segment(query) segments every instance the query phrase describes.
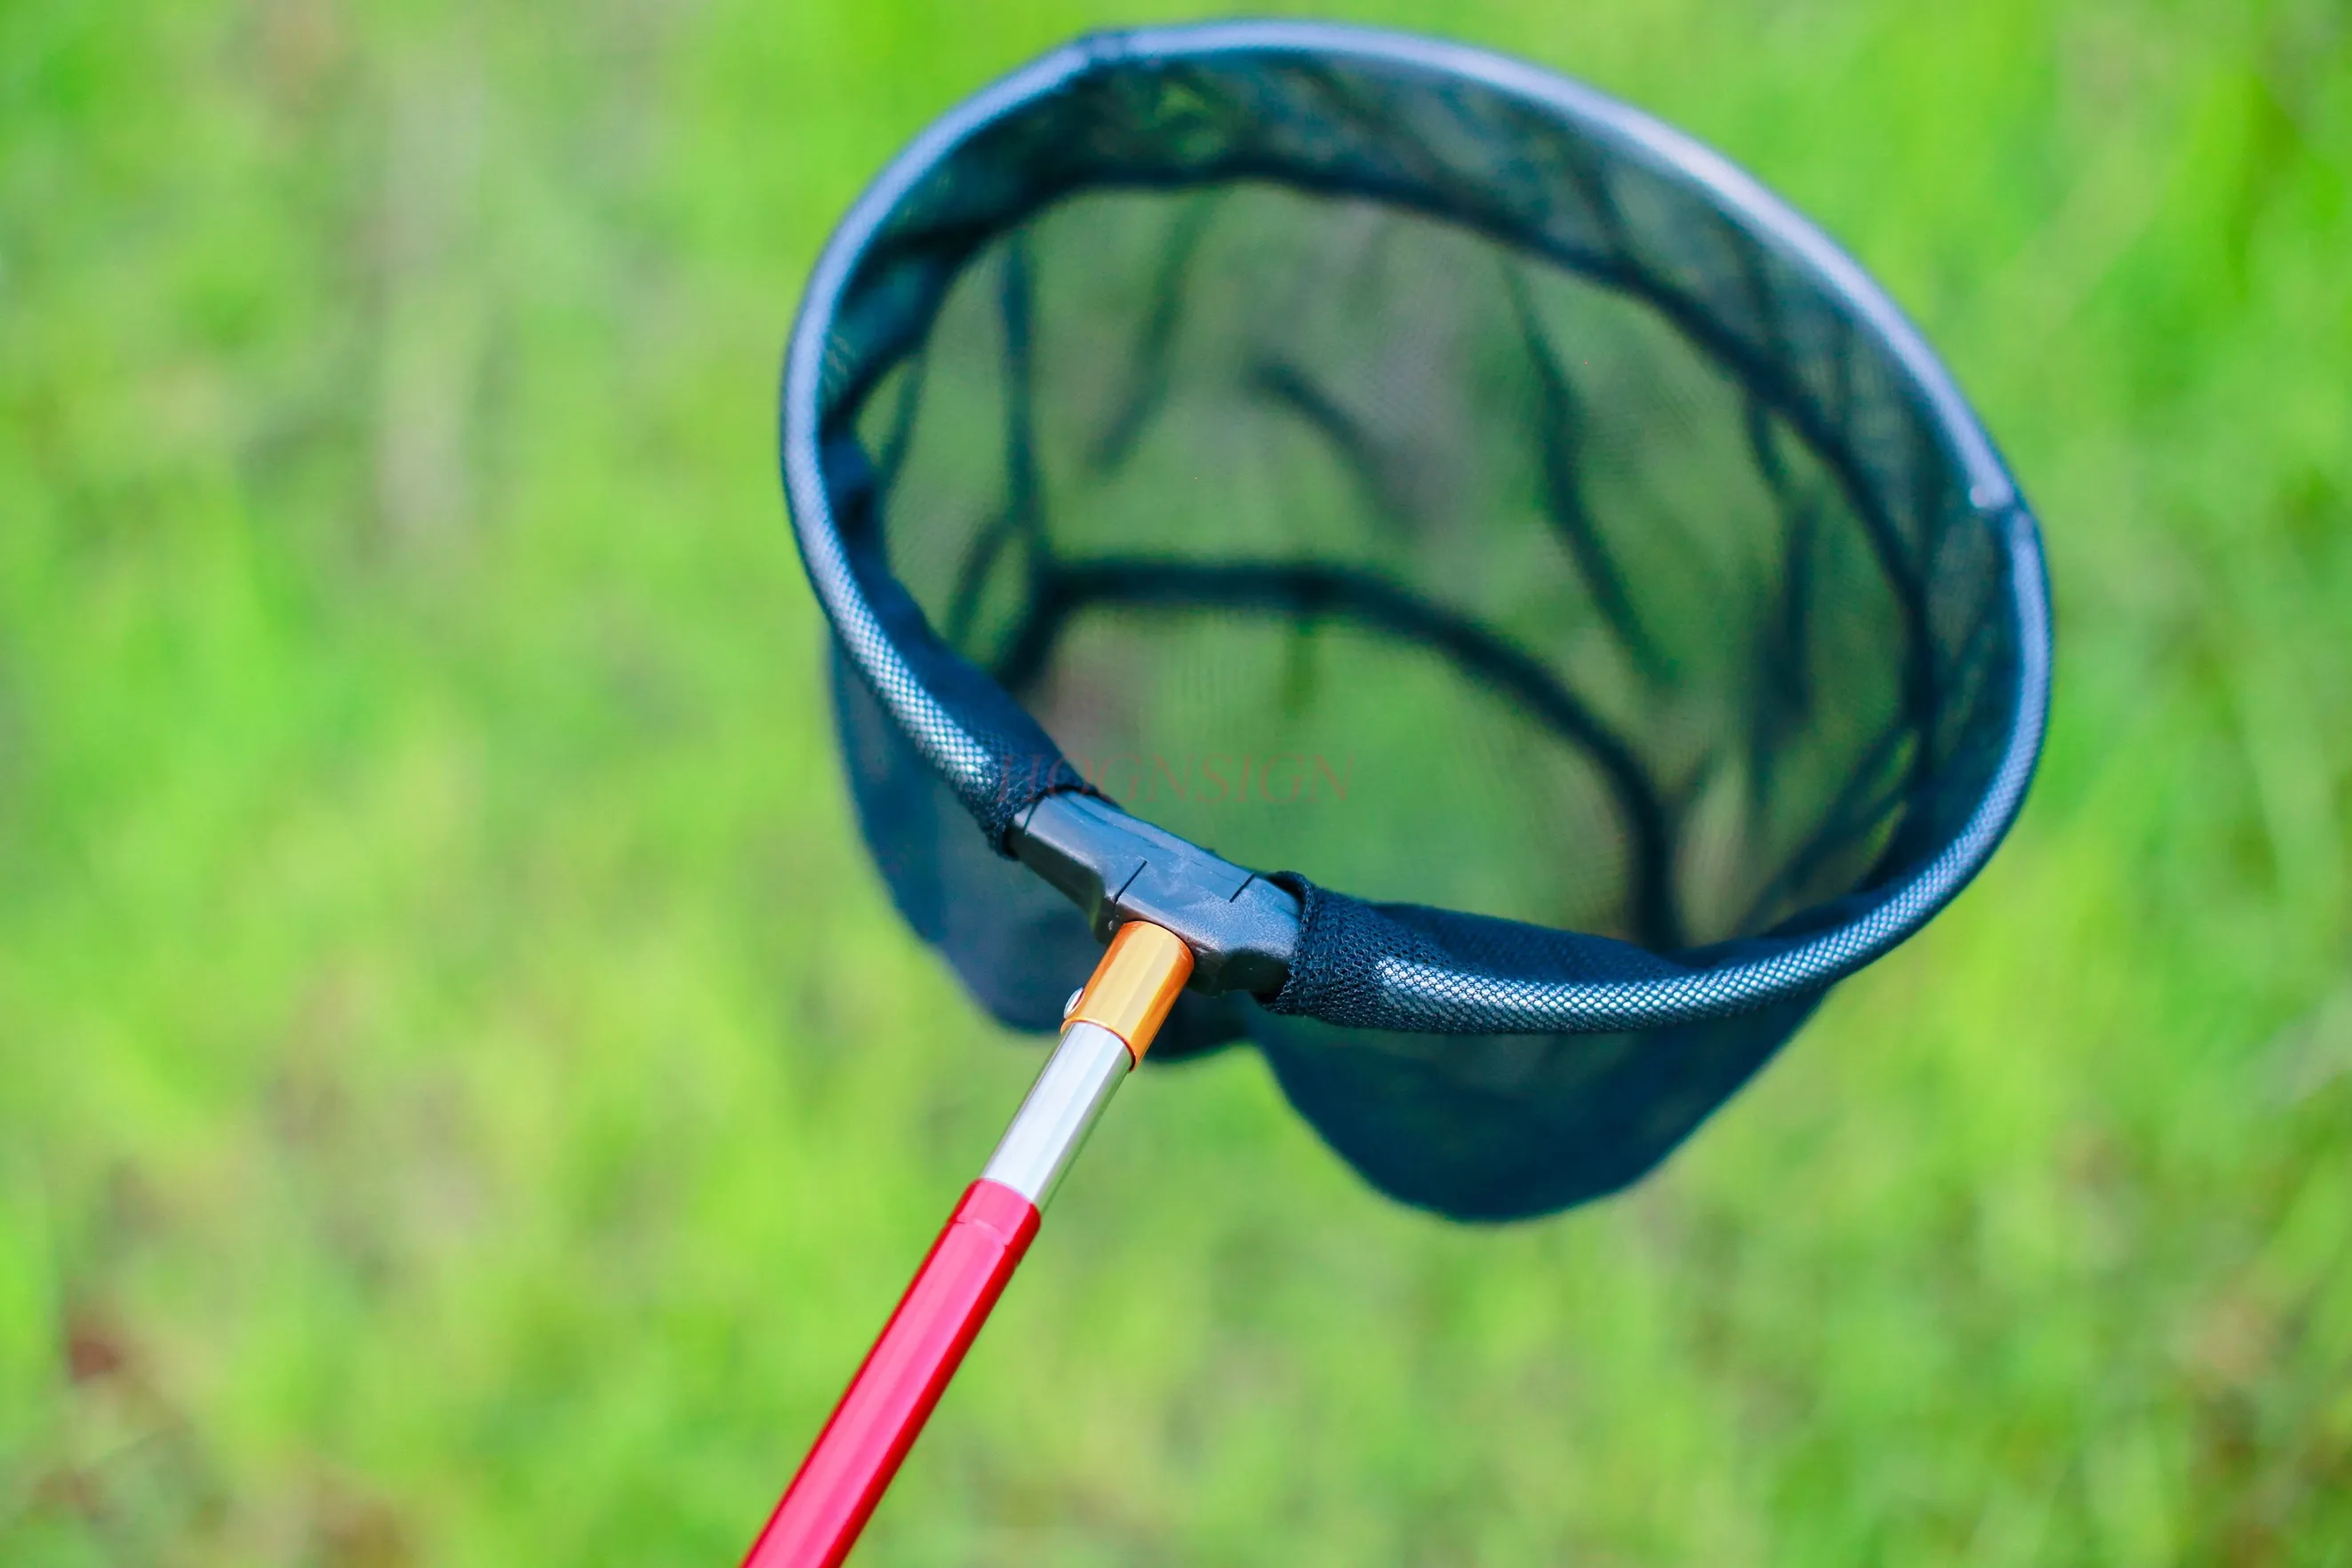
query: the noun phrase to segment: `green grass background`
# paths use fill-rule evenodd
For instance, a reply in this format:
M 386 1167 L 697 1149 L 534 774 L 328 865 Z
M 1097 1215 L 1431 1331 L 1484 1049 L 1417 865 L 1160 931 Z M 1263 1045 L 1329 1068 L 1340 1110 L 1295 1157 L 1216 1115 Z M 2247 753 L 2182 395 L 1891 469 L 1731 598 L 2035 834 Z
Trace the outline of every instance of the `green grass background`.
M 731 1563 L 1032 1072 L 894 918 L 849 829 L 819 682 L 822 638 L 772 479 L 772 384 L 801 280 L 829 224 L 892 149 L 965 91 L 1073 32 L 1181 6 L 761 0 L 482 5 L 0 3 L 0 1559 L 16 1565 Z M 1496 45 L 1591 79 L 1711 139 L 1822 221 L 1921 319 L 2009 451 L 2046 521 L 2061 616 L 2060 689 L 2044 773 L 2010 847 L 1932 931 L 1859 980 L 1656 1180 L 1590 1211 L 1500 1230 L 1460 1229 L 1382 1203 L 1320 1148 L 1244 1054 L 1154 1076 L 1128 1091 L 867 1538 L 868 1564 L 2352 1563 L 2352 14 L 2324 3 L 1364 0 L 1349 13 Z

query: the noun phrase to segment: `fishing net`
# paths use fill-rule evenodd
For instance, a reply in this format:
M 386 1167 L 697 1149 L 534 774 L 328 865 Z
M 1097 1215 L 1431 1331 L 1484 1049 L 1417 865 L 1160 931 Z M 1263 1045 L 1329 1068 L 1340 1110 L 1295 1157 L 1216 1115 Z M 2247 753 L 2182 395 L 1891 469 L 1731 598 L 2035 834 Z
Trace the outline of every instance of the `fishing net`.
M 1385 1193 L 1454 1216 L 1494 1219 L 1557 1210 L 1638 1179 L 1757 1070 L 1834 983 L 1916 931 L 1976 872 L 2017 811 L 2041 742 L 2050 660 L 2037 531 L 1995 452 L 1935 358 L 1885 296 L 1821 235 L 1711 152 L 1591 90 L 1496 57 L 1420 39 L 1320 26 L 1227 24 L 1087 38 L 989 89 L 920 138 L 854 209 L 818 267 L 787 366 L 782 429 L 788 494 L 812 578 L 835 627 L 837 717 L 859 823 L 899 910 L 1000 1021 L 1047 1031 L 1118 919 L 1158 919 L 1204 956 L 1154 1059 L 1249 1041 L 1322 1138 Z

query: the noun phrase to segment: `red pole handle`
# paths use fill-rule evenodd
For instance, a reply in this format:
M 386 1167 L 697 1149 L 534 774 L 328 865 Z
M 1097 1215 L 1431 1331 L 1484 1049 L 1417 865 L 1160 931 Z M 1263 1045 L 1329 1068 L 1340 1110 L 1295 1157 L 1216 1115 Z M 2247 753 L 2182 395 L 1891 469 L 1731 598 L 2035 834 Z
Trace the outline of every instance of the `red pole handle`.
M 1179 938 L 1156 925 L 1132 921 L 1117 931 L 1095 973 L 1069 1007 L 1062 1039 L 977 1183 L 971 1185 L 747 1557 L 743 1568 L 836 1568 L 844 1561 L 1037 1231 L 1040 1211 L 1117 1086 L 1144 1053 L 1193 967 L 1192 955 Z
M 843 1562 L 1039 1228 L 1039 1210 L 1013 1189 L 983 1178 L 969 1187 L 744 1563 L 744 1568 L 835 1568 Z

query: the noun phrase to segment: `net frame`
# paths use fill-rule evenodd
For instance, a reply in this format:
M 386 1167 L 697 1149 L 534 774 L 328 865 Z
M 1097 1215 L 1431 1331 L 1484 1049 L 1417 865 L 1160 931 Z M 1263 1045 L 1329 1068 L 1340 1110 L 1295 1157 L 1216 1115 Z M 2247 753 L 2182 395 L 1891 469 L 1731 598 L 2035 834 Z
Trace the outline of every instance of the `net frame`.
M 1074 42 L 987 89 L 936 122 L 894 160 L 849 212 L 817 261 L 787 353 L 780 419 L 785 489 L 807 571 L 837 638 L 845 742 L 866 703 L 974 818 L 987 848 L 1024 861 L 1082 907 L 1100 937 L 1122 918 L 1161 919 L 1203 953 L 1196 992 L 1247 991 L 1265 1013 L 1362 1029 L 1475 1035 L 1648 1031 L 1662 1038 L 1717 1020 L 1755 1016 L 1764 1054 L 1798 1025 L 1826 987 L 1892 949 L 1948 903 L 1988 859 L 2021 806 L 2046 727 L 2052 647 L 2045 571 L 2037 526 L 1992 443 L 1925 339 L 1863 269 L 1822 232 L 1718 153 L 1648 115 L 1540 68 L 1454 43 L 1325 23 L 1236 22 L 1104 34 Z M 942 198 L 940 176 L 961 155 L 1070 96 L 1161 72 L 1253 59 L 1318 59 L 1460 85 L 1558 125 L 1705 206 L 1826 300 L 1904 384 L 2003 563 L 2008 704 L 1993 762 L 1953 826 L 1896 877 L 1813 910 L 1780 931 L 1679 953 L 1486 917 L 1370 905 L 1295 878 L 1254 877 L 1101 801 L 1021 704 L 941 641 L 878 547 L 866 455 L 840 418 L 924 330 L 946 283 L 986 236 L 1087 184 L 1083 157 L 1062 183 Z M 1139 879 L 1113 887 L 1123 857 L 1168 868 L 1202 917 L 1190 925 Z M 1006 1022 L 1045 1028 L 1035 999 L 991 995 L 987 977 L 959 959 L 967 978 Z M 1201 889 L 1247 906 L 1259 929 L 1234 938 Z M 1631 1178 L 1660 1152 L 1654 1147 L 1570 1194 Z M 1193 1007 L 1195 1035 L 1251 1033 L 1230 1011 L 1204 1024 Z M 1454 1212 L 1492 1212 L 1494 1204 L 1399 1193 Z M 1356 188 L 1404 204 L 1412 193 L 1364 178 Z M 1341 1148 L 1381 1181 L 1373 1151 Z M 1344 186 L 1352 176 L 1321 169 L 1312 178 Z M 1253 962 L 1220 963 L 1227 944 Z

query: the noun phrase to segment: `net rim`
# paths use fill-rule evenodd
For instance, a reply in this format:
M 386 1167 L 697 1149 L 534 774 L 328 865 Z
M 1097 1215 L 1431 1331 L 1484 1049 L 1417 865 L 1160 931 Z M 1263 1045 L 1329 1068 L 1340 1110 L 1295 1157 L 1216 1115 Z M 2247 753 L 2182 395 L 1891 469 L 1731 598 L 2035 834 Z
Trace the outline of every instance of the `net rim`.
M 1465 983 L 1480 987 L 1480 1011 L 1496 1030 L 1644 1028 L 1730 1016 L 1816 992 L 1895 947 L 1951 900 L 1987 861 L 2021 807 L 2047 728 L 2053 637 L 2045 563 L 2037 525 L 1988 434 L 1927 339 L 1864 268 L 1822 231 L 1727 157 L 1644 111 L 1538 66 L 1465 44 L 1392 30 L 1318 22 L 1232 21 L 1099 33 L 1069 43 L 989 85 L 932 122 L 885 167 L 840 222 L 815 263 L 785 354 L 778 416 L 785 497 L 806 571 L 845 655 L 899 729 L 968 805 L 1002 793 L 998 756 L 898 649 L 857 575 L 829 498 L 822 451 L 823 384 L 835 313 L 871 246 L 918 185 L 979 133 L 1091 73 L 1134 62 L 1171 62 L 1248 53 L 1316 55 L 1435 74 L 1504 93 L 1700 194 L 1836 298 L 1886 350 L 1921 399 L 1967 483 L 1969 502 L 2005 548 L 2018 649 L 2016 695 L 2000 761 L 1966 822 L 1931 859 L 1881 889 L 1853 917 L 1760 955 L 1660 978 L 1551 983 L 1498 979 L 1390 957 L 1380 961 L 1380 984 L 1404 1008 L 1423 998 L 1433 1016 L 1461 1005 Z

